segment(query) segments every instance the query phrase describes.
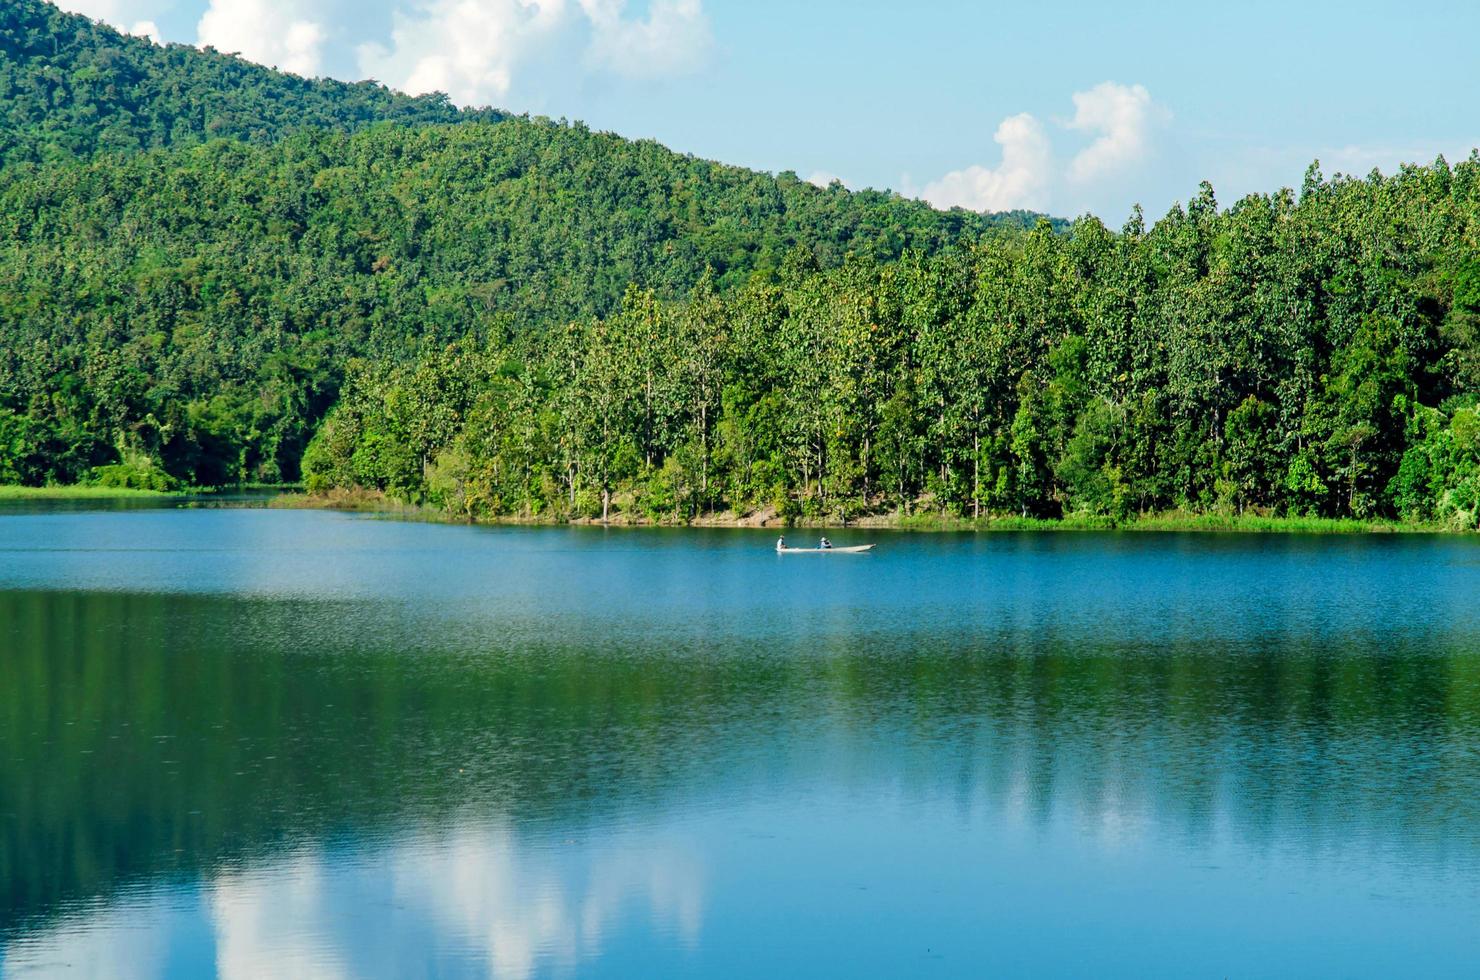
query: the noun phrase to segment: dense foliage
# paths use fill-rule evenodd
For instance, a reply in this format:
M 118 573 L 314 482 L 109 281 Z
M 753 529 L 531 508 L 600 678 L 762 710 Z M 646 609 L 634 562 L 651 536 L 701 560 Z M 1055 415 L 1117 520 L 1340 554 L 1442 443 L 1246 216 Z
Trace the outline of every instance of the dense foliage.
M 1033 222 L 1033 215 L 944 214 L 888 194 L 815 188 L 797 179 L 725 167 L 574 126 L 455 108 L 444 97 L 410 98 L 375 85 L 302 80 L 211 51 L 134 39 L 36 0 L 13 0 L 0 9 L 0 444 L 0 482 L 100 482 L 145 487 L 293 479 L 306 441 L 335 397 L 350 355 L 392 364 L 415 354 L 422 342 L 535 328 L 612 311 L 628 284 L 639 281 L 667 299 L 683 296 L 709 268 L 728 291 L 801 245 L 827 268 L 851 252 L 882 260 Z
M 147 487 L 295 479 L 305 463 L 313 487 L 368 487 L 472 515 L 578 516 L 618 510 L 678 520 L 723 508 L 834 516 L 891 510 L 1123 516 L 1162 509 L 1405 518 L 1472 524 L 1476 521 L 1480 302 L 1476 159 L 1358 180 L 1309 175 L 1301 192 L 1252 197 L 1220 212 L 1209 187 L 1148 230 L 1138 213 L 1116 234 L 1093 219 L 1031 227 L 1030 214 L 980 215 L 726 167 L 568 124 L 457 110 L 442 98 L 410 99 L 375 85 L 300 80 L 217 53 L 132 39 L 34 0 L 14 0 L 0 17 L 0 483 L 92 482 Z
M 886 261 L 910 249 L 935 250 L 1018 217 L 944 213 L 888 195 L 816 188 L 787 174 L 779 178 L 677 155 L 651 142 L 631 142 L 576 126 L 517 120 L 420 128 L 378 127 L 354 135 L 312 130 L 263 147 L 223 140 L 184 150 L 102 157 L 87 163 L 7 169 L 0 182 L 0 481 L 76 481 L 98 466 L 124 466 L 98 475 L 149 484 L 138 472 L 153 463 L 166 478 L 210 484 L 292 478 L 306 438 L 334 397 L 345 359 L 353 354 L 391 362 L 412 354 L 423 336 L 438 341 L 508 329 L 523 330 L 612 311 L 630 282 L 643 282 L 663 297 L 680 298 L 710 268 L 726 290 L 779 263 L 790 248 L 803 245 L 823 267 L 838 265 L 849 251 Z
M 294 130 L 307 128 L 358 129 L 384 120 L 412 124 L 448 123 L 464 118 L 495 120 L 503 115 L 486 109 L 463 114 L 442 95 L 412 98 L 371 83 L 346 84 L 328 79 L 311 81 L 267 69 L 228 55 L 181 45 L 158 46 L 146 39 L 124 36 L 110 28 L 36 0 L 6 0 L 0 7 L 0 165 L 87 157 L 99 152 L 122 152 L 199 143 L 217 137 L 268 143 Z
M 908 616 L 866 642 L 816 647 L 822 620 L 794 631 L 768 622 L 765 656 L 755 654 L 754 630 L 737 637 L 699 619 L 641 640 L 551 616 L 549 595 L 524 604 L 514 624 L 454 597 L 410 616 L 402 603 L 379 600 L 388 569 L 344 568 L 372 580 L 364 595 L 329 602 L 119 590 L 0 590 L 5 683 L 0 685 L 0 784 L 7 794 L 0 829 L 0 942 L 78 910 L 133 903 L 147 881 L 170 886 L 279 856 L 284 841 L 392 840 L 465 826 L 468 798 L 497 800 L 498 811 L 577 825 L 656 820 L 724 770 L 771 785 L 775 770 L 755 764 L 756 739 L 773 740 L 795 779 L 816 773 L 805 743 L 861 767 L 884 756 L 905 770 L 934 738 L 877 743 L 880 727 L 854 719 L 896 717 L 900 725 L 968 743 L 985 731 L 1019 745 L 1013 763 L 942 770 L 939 793 L 997 800 L 1019 799 L 1025 783 L 1097 814 L 1121 813 L 1129 798 L 1192 837 L 1234 833 L 1247 840 L 1302 839 L 1314 811 L 1323 823 L 1316 847 L 1378 829 L 1406 868 L 1480 858 L 1473 829 L 1480 820 L 1472 756 L 1438 733 L 1480 729 L 1480 695 L 1471 654 L 1437 623 L 1371 629 L 1383 610 L 1350 621 L 1300 604 L 1341 588 L 1290 589 L 1274 606 L 1297 623 L 1312 615 L 1324 642 L 1299 629 L 1264 630 L 1256 649 L 1203 623 L 1177 621 L 1158 632 L 1157 655 L 1127 655 L 1148 641 L 1130 631 L 1154 615 L 1142 610 L 1097 639 L 1087 629 L 1044 628 L 1042 616 L 1008 618 L 970 650 L 950 635 L 960 616 Z M 1398 731 L 1422 747 L 1393 767 L 1404 790 L 1353 808 L 1350 781 L 1319 778 L 1269 732 L 1329 733 L 1334 765 L 1352 765 L 1349 738 Z M 667 606 L 631 615 L 668 623 L 678 612 Z M 1207 806 L 1209 786 L 1229 787 L 1226 806 Z M 1386 610 L 1433 607 L 1431 595 Z M 1296 581 L 1326 573 L 1329 563 L 1301 572 Z M 594 579 L 620 566 L 608 555 Z
M 1166 509 L 1439 520 L 1473 527 L 1480 509 L 1480 156 L 1457 166 L 1408 167 L 1393 177 L 1323 180 L 1313 167 L 1301 192 L 1250 197 L 1220 212 L 1210 187 L 1147 230 L 1137 214 L 1118 235 L 1088 217 L 1063 236 L 1044 224 L 1034 232 L 886 264 L 860 258 L 820 271 L 804 255 L 728 298 L 703 281 L 684 305 L 633 290 L 615 317 L 575 320 L 565 332 L 471 339 L 402 366 L 358 361 L 341 401 L 310 448 L 305 467 L 311 487 L 371 487 L 475 516 L 505 514 L 595 515 L 616 507 L 657 518 L 687 518 L 718 508 L 774 507 L 783 513 L 829 516 L 929 507 L 967 515 L 1095 513 L 1119 517 Z

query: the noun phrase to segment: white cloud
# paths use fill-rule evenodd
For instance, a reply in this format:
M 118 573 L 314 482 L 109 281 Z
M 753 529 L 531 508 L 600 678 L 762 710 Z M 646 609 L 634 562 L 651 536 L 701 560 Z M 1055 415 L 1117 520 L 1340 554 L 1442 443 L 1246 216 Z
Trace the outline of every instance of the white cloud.
M 198 24 L 198 43 L 221 51 L 238 53 L 252 61 L 311 78 L 319 73 L 322 49 L 327 33 L 321 24 L 302 15 L 304 5 L 293 0 L 213 0 Z
M 57 4 L 61 9 L 114 25 L 126 24 L 152 17 L 160 12 L 161 6 L 168 6 L 168 0 L 58 0 Z
M 1087 187 L 1098 186 L 1151 156 L 1153 128 L 1171 115 L 1153 100 L 1144 85 L 1126 85 L 1108 81 L 1071 95 L 1076 112 L 1072 119 L 1057 122 L 1058 129 L 1096 134 L 1095 140 L 1072 158 L 1066 168 L 1056 164 L 1050 134 L 1035 116 L 1025 112 L 1003 119 L 993 138 L 1002 148 L 1002 162 L 996 167 L 975 165 L 948 173 L 917 192 L 907 176 L 903 182 L 905 194 L 919 197 L 942 209 L 955 206 L 984 211 L 1023 209 L 1046 211 L 1056 198 L 1081 196 Z
M 658 78 L 692 73 L 702 67 L 714 42 L 700 0 L 653 0 L 646 20 L 623 19 L 624 0 L 581 0 L 581 6 L 592 24 L 593 36 L 587 52 L 588 64 L 631 78 Z
M 949 173 L 925 187 L 918 195 L 938 208 L 962 207 L 979 211 L 996 211 L 1023 208 L 1041 210 L 1047 207 L 1052 177 L 1052 149 L 1042 125 L 1031 114 L 1023 113 L 1003 119 L 993 138 L 1003 148 L 1000 166 L 989 168 L 977 165 Z
M 834 181 L 842 183 L 842 179 L 837 175 L 828 171 L 822 170 L 814 171 L 814 172 L 806 178 L 807 182 L 824 189 L 829 188 Z
M 1129 86 L 1107 81 L 1088 90 L 1074 93 L 1075 115 L 1066 125 L 1071 129 L 1101 134 L 1094 142 L 1074 157 L 1067 173 L 1071 181 L 1082 183 L 1123 172 L 1127 167 L 1145 158 L 1148 152 L 1150 131 L 1154 123 L 1166 116 L 1166 112 L 1154 104 L 1147 89 L 1139 84 Z
M 440 90 L 463 104 L 501 99 L 508 94 L 517 65 L 535 49 L 550 41 L 566 24 L 570 13 L 564 0 L 423 0 L 411 13 L 395 12 L 390 48 L 377 44 L 363 45 L 359 50 L 360 70 L 387 83 L 417 95 Z
M 516 90 L 523 108 L 564 107 L 560 99 L 577 94 L 586 77 L 600 75 L 640 81 L 674 77 L 702 70 L 715 45 L 703 0 L 650 0 L 634 12 L 628 0 L 385 0 L 361 6 L 353 0 L 195 0 L 206 8 L 197 24 L 197 43 L 301 75 L 314 77 L 327 69 L 339 74 L 344 41 L 367 39 L 351 49 L 359 72 L 415 94 L 444 90 L 459 104 L 505 103 Z M 61 0 L 68 9 L 160 41 L 157 18 L 178 0 Z
M 713 43 L 701 0 L 654 0 L 644 20 L 625 17 L 625 0 L 419 0 L 408 10 L 394 13 L 390 45 L 366 44 L 358 49 L 359 68 L 366 74 L 415 94 L 443 90 L 461 105 L 505 101 L 522 73 L 538 64 L 560 69 L 545 88 L 569 81 L 571 62 L 578 62 L 581 71 L 608 73 L 637 80 L 669 77 L 700 69 Z

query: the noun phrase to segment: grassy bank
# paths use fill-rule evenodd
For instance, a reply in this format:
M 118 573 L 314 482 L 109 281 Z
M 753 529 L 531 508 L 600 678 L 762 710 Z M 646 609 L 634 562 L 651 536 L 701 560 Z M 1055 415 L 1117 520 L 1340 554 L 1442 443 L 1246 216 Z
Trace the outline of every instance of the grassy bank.
M 877 524 L 872 520 L 860 521 L 860 525 L 894 527 L 911 530 L 1002 531 L 1171 531 L 1196 532 L 1370 534 L 1375 533 L 1459 533 L 1468 529 L 1423 523 L 1307 517 L 1275 517 L 1246 514 L 1202 514 L 1170 512 L 1134 516 L 1124 519 L 1093 515 L 1071 515 L 1057 519 L 1024 518 L 1013 516 L 988 516 L 977 519 L 945 517 L 937 514 L 919 514 L 888 518 Z
M 35 487 L 15 485 L 0 485 L 0 501 L 38 502 L 57 501 L 157 501 L 190 499 L 192 503 L 218 500 L 226 504 L 234 503 L 241 495 L 284 493 L 293 493 L 302 489 L 297 485 L 248 484 L 239 486 L 192 488 L 166 491 L 91 485 L 75 485 Z
M 377 491 L 356 489 L 352 490 L 335 489 L 323 494 L 309 494 L 301 492 L 285 492 L 269 500 L 266 505 L 272 509 L 319 509 L 383 514 L 406 519 L 433 520 L 462 523 L 457 517 L 437 509 L 398 501 Z
M 0 485 L 0 501 L 35 501 L 163 499 L 182 496 L 182 493 L 99 486 L 81 485 L 34 487 L 11 485 Z
M 612 514 L 610 527 L 677 526 L 788 529 L 888 529 L 926 532 L 1143 531 L 1334 534 L 1474 533 L 1474 529 L 1432 524 L 1393 521 L 1174 512 L 1139 515 L 1122 520 L 1096 515 L 1075 515 L 1054 519 L 996 515 L 973 518 L 931 513 L 866 515 L 844 522 L 836 519 L 782 518 L 770 511 L 730 512 L 707 514 L 690 521 L 654 520 L 642 515 Z M 595 518 L 566 519 L 548 516 L 471 519 L 431 507 L 402 503 L 373 490 L 335 491 L 325 495 L 287 494 L 273 499 L 268 506 L 295 509 L 328 509 L 383 514 L 405 519 L 512 525 L 590 525 L 602 523 Z

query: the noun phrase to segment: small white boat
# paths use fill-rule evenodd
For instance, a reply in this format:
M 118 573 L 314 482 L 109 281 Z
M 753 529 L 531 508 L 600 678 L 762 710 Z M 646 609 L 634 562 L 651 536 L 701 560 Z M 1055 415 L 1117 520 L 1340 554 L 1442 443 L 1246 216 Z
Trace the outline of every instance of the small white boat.
M 836 553 L 841 554 L 857 554 L 870 552 L 877 546 L 873 544 L 856 546 L 822 548 L 818 547 L 810 548 L 776 547 L 777 554 L 795 554 L 799 553 L 814 554 Z

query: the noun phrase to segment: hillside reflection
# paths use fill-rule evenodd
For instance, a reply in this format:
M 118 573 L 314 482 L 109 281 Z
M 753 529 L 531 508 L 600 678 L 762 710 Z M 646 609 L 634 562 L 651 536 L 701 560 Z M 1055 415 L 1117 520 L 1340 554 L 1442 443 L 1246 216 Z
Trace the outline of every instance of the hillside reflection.
M 113 944 L 110 921 L 202 920 L 222 972 L 238 961 L 283 972 L 354 975 L 358 964 L 323 958 L 348 955 L 403 956 L 450 946 L 508 977 L 597 955 L 614 918 L 636 908 L 647 926 L 696 943 L 705 927 L 704 848 L 681 846 L 685 815 L 815 796 L 910 808 L 948 826 L 1054 835 L 1061 826 L 1105 852 L 1157 840 L 1194 852 L 1216 848 L 1317 865 L 1374 864 L 1418 879 L 1480 871 L 1480 657 L 1443 636 L 1291 638 L 1285 645 L 1178 644 L 1138 652 L 1047 632 L 976 643 L 910 630 L 829 644 L 748 646 L 527 643 L 501 649 L 493 633 L 444 621 L 442 637 L 397 643 L 398 612 L 354 603 L 247 601 L 214 597 L 34 592 L 0 594 L 5 684 L 0 689 L 0 913 L 11 963 L 71 944 L 73 960 Z M 334 939 L 329 907 L 367 921 L 353 941 Z

